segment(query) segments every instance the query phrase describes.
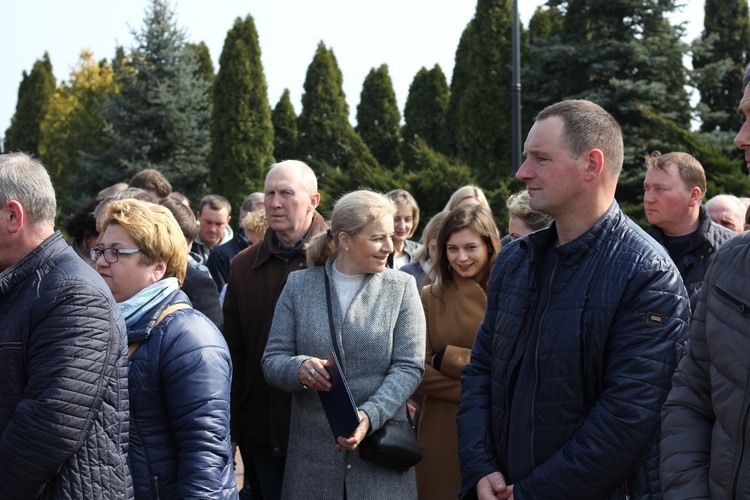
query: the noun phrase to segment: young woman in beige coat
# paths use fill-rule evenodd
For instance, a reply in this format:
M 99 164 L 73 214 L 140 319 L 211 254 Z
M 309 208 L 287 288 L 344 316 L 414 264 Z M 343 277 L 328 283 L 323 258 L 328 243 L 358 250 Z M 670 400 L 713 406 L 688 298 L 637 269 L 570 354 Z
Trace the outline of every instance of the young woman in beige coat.
M 423 288 L 422 300 L 427 322 L 427 335 L 425 365 L 425 375 L 418 389 L 424 396 L 419 423 L 419 438 L 425 453 L 424 460 L 416 466 L 419 499 L 454 499 L 461 485 L 458 457 L 458 441 L 455 419 L 460 399 L 460 378 L 463 368 L 468 362 L 477 330 L 485 311 L 487 282 L 494 259 L 501 247 L 496 226 L 489 211 L 482 205 L 458 206 L 447 215 L 438 237 L 436 261 L 431 270 L 434 283 Z

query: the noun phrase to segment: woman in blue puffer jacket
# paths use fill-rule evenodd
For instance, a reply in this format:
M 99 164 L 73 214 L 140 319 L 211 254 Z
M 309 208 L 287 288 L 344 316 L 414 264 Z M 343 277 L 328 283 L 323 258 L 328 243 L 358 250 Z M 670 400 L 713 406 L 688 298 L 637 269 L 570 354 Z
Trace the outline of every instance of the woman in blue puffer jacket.
M 91 258 L 119 304 L 126 320 L 129 350 L 130 434 L 129 458 L 136 499 L 237 498 L 229 433 L 229 395 L 232 370 L 229 352 L 224 339 L 209 319 L 193 309 L 180 287 L 186 271 L 187 251 L 183 235 L 173 216 L 166 208 L 135 200 L 124 200 L 111 203 L 102 225 L 104 230 L 100 246 L 91 248 Z

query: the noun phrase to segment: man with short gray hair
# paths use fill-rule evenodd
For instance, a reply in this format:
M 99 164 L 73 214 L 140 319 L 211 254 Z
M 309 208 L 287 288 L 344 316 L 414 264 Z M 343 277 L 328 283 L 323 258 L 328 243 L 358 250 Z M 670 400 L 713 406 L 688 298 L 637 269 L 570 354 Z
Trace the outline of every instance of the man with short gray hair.
M 132 490 L 127 464 L 128 434 L 127 353 L 125 326 L 120 311 L 101 277 L 66 244 L 60 232 L 54 232 L 55 194 L 48 173 L 39 161 L 23 153 L 0 154 L 0 320 L 3 326 L 0 330 L 0 495 L 4 498 L 79 499 L 104 498 L 132 498 Z

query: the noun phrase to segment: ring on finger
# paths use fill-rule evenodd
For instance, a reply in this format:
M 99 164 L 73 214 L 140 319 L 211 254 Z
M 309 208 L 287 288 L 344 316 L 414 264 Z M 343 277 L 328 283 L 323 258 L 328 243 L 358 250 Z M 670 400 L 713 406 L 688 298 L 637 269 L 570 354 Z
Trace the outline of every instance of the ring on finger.
M 313 368 L 309 370 L 309 373 L 311 377 L 315 377 L 314 376 L 316 372 L 317 371 Z

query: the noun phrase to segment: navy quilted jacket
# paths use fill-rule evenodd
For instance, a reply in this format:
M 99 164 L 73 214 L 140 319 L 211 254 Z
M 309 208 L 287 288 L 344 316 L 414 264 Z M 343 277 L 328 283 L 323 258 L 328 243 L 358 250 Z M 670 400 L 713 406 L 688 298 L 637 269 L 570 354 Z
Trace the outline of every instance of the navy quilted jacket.
M 608 211 L 587 233 L 558 249 L 560 257 L 551 277 L 539 275 L 541 257 L 556 238 L 555 225 L 511 243 L 498 254 L 489 285 L 487 310 L 462 379 L 462 397 L 457 418 L 464 497 L 471 497 L 478 480 L 493 471 L 507 472 L 506 464 L 513 460 L 515 451 L 507 448 L 509 427 L 528 442 L 533 471 L 525 478 L 515 478 L 514 493 L 517 498 L 565 499 L 640 498 L 660 498 L 658 470 L 658 441 L 661 406 L 670 388 L 670 380 L 682 352 L 690 318 L 689 302 L 680 275 L 662 248 L 623 214 L 615 202 Z M 509 422 L 510 404 L 530 397 L 531 419 Z M 535 316 L 540 325 L 536 352 L 519 352 Z M 548 287 L 552 298 L 543 312 L 536 307 L 541 287 Z M 535 375 L 519 371 L 521 356 L 532 356 Z M 517 386 L 533 387 L 529 392 L 513 392 Z M 530 376 L 531 380 L 517 381 L 517 377 Z
M 48 238 L 26 257 L 0 274 L 0 499 L 114 499 L 133 498 L 126 458 L 128 437 L 128 406 L 125 326 L 119 309 L 101 277 L 71 249 L 58 232 Z
M 163 309 L 174 303 L 190 303 L 185 294 L 178 291 L 128 329 L 128 343 L 141 342 L 130 358 L 129 383 L 131 403 L 130 444 L 130 462 L 136 499 L 237 499 L 229 430 L 229 397 L 232 368 L 229 353 L 225 341 L 212 322 L 193 308 L 182 309 L 167 315 L 158 325 L 154 326 Z

